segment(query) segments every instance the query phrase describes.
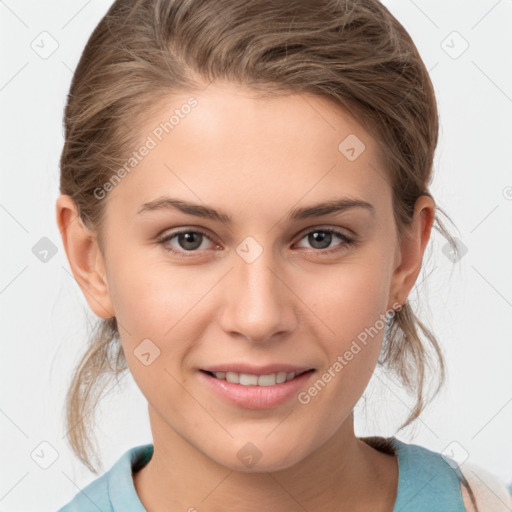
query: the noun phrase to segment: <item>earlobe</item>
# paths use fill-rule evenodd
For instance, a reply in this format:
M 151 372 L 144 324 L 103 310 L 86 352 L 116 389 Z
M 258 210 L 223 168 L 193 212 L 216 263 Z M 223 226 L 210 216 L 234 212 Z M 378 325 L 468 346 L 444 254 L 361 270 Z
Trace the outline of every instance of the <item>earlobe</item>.
M 69 195 L 59 195 L 56 204 L 56 218 L 64 247 L 73 275 L 81 289 L 90 307 L 96 315 L 102 318 L 111 318 L 115 316 L 108 288 L 103 256 L 99 247 L 96 234 L 85 226 L 78 214 L 76 204 Z
M 435 217 L 435 204 L 432 198 L 424 195 L 419 197 L 416 202 L 412 222 L 407 226 L 399 247 L 400 256 L 398 265 L 394 271 L 391 285 L 390 302 L 394 303 L 404 304 L 417 279 L 421 268 L 423 256 L 428 242 L 430 238 L 432 228 Z

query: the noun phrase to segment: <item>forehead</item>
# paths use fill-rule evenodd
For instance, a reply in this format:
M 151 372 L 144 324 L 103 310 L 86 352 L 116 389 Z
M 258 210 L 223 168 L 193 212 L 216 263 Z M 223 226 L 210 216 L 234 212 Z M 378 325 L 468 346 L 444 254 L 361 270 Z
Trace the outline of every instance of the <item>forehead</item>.
M 346 195 L 363 197 L 374 202 L 385 201 L 387 183 L 377 151 L 377 144 L 353 117 L 333 102 L 316 95 L 295 93 L 284 96 L 260 97 L 250 90 L 232 84 L 214 82 L 203 91 L 165 97 L 156 104 L 141 130 L 140 147 L 133 150 L 138 154 L 144 145 L 150 147 L 142 158 L 138 155 L 137 163 L 111 193 L 112 204 L 122 197 L 124 207 L 134 210 L 143 203 L 163 194 L 181 194 L 184 199 L 232 206 L 234 211 L 247 209 L 248 203 L 258 205 L 260 214 L 274 210 L 279 205 L 290 207 L 304 199 L 310 201 Z

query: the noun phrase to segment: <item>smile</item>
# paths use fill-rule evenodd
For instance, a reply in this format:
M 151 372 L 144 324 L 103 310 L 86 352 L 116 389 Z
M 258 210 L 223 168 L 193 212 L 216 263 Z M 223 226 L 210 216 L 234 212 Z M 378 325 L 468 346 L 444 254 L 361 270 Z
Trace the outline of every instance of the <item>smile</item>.
M 247 373 L 200 370 L 197 374 L 204 385 L 217 397 L 233 406 L 245 409 L 271 409 L 289 403 L 292 399 L 297 398 L 299 392 L 307 385 L 315 371 L 314 369 L 306 370 L 301 369 L 297 371 L 256 374 Z
M 272 386 L 290 381 L 305 372 L 297 373 L 294 371 L 290 372 L 284 372 L 272 373 L 264 375 L 257 375 L 244 373 L 230 372 L 205 372 L 219 380 L 223 380 L 234 384 L 238 384 L 246 386 Z

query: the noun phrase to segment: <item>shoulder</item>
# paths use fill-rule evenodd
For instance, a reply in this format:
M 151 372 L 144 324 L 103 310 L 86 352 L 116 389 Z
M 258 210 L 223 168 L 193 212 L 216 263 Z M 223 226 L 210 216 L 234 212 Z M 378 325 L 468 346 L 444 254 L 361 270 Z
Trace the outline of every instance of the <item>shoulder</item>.
M 94 510 L 105 512 L 143 512 L 144 509 L 135 490 L 132 475 L 136 471 L 145 465 L 151 457 L 153 452 L 153 444 L 148 444 L 131 448 L 123 454 L 111 468 L 111 469 L 79 491 L 72 500 L 57 512 L 82 512 Z
M 480 467 L 467 462 L 460 465 L 445 454 L 434 451 L 422 446 L 408 443 L 393 438 L 392 441 L 399 459 L 399 481 L 396 510 L 442 510 L 474 512 L 512 512 L 512 489 L 507 487 L 500 479 Z
M 78 492 L 71 501 L 57 511 L 58 512 L 81 512 L 90 511 L 91 509 L 98 510 L 102 512 L 113 512 L 108 493 L 108 483 L 109 473 L 105 473 L 104 475 L 94 480 Z
M 465 507 L 468 512 L 509 512 L 512 508 L 512 497 L 510 493 L 510 485 L 508 489 L 503 481 L 493 474 L 476 465 L 468 463 L 464 463 L 460 469 L 469 486 L 470 490 L 461 481 L 461 491 Z M 474 499 L 478 508 L 475 508 L 472 498 L 471 493 L 474 495 Z

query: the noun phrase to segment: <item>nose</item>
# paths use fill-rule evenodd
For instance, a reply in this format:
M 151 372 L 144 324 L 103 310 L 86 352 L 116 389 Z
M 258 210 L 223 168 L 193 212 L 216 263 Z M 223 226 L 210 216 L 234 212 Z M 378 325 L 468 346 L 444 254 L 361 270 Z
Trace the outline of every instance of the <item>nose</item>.
M 277 262 L 273 255 L 271 250 L 263 250 L 261 254 L 252 262 L 245 260 L 237 254 L 234 255 L 234 267 L 227 277 L 225 284 L 224 308 L 220 316 L 221 325 L 224 331 L 230 335 L 248 339 L 253 342 L 259 343 L 274 340 L 278 337 L 284 337 L 294 331 L 298 323 L 298 310 L 297 299 L 289 289 L 294 287 L 286 282 L 286 273 L 283 268 L 283 263 Z

